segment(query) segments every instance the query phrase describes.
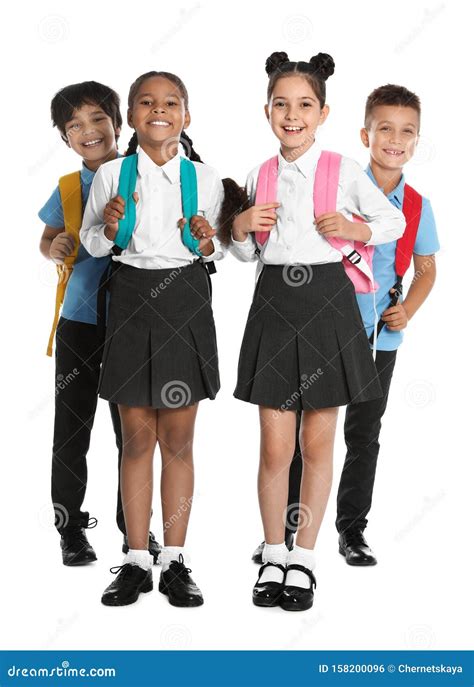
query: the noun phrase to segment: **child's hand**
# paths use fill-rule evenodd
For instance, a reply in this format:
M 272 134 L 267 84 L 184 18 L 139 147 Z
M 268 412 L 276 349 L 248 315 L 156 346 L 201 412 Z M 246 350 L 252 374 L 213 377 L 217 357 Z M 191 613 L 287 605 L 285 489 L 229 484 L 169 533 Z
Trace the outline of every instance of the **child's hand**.
M 397 305 L 387 308 L 382 314 L 381 318 L 385 323 L 387 328 L 392 331 L 399 331 L 407 327 L 408 321 L 408 316 L 403 304 L 399 302 Z M 392 295 L 394 292 L 394 288 L 389 291 Z
M 49 254 L 53 262 L 57 264 L 63 264 L 65 258 L 73 252 L 75 245 L 74 237 L 66 232 L 61 232 L 51 242 Z
M 199 215 L 193 215 L 190 220 L 190 230 L 193 237 L 199 240 L 198 249 L 205 255 L 209 255 L 215 251 L 212 243 L 212 239 L 217 233 L 217 231 L 213 229 L 205 218 Z M 186 224 L 186 218 L 182 218 L 178 221 L 178 225 L 181 231 L 183 231 Z
M 351 222 L 338 212 L 326 213 L 319 216 L 315 219 L 314 224 L 316 224 L 318 232 L 327 239 L 336 238 L 349 240 L 368 241 L 372 234 L 371 230 L 366 224 L 357 222 Z
M 118 231 L 118 221 L 124 218 L 125 206 L 125 200 L 120 196 L 116 196 L 107 203 L 104 210 L 104 223 L 106 224 L 105 235 L 109 240 L 114 240 Z M 132 196 L 135 204 L 138 202 L 138 195 L 135 191 Z
M 238 241 L 242 241 L 246 239 L 246 234 L 253 232 L 266 231 L 271 231 L 277 222 L 275 209 L 280 207 L 280 203 L 275 202 L 254 206 L 248 209 L 239 214 L 233 221 L 232 230 L 234 238 Z

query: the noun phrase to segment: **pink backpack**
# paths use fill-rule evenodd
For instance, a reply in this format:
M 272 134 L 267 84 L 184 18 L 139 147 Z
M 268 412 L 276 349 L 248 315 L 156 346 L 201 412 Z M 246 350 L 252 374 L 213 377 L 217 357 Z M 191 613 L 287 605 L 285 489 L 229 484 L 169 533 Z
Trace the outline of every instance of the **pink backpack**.
M 328 238 L 329 243 L 343 254 L 343 265 L 347 275 L 353 283 L 357 293 L 374 293 L 378 286 L 374 281 L 372 270 L 372 260 L 375 246 L 366 246 L 363 242 L 334 238 Z M 322 151 L 316 170 L 313 190 L 315 218 L 325 213 L 336 211 L 336 203 L 341 161 L 341 155 L 333 152 Z M 278 156 L 276 156 L 264 162 L 260 168 L 257 183 L 255 205 L 277 201 Z M 268 239 L 269 232 L 254 232 L 257 244 L 261 249 Z M 353 221 L 364 222 L 360 217 L 353 215 Z

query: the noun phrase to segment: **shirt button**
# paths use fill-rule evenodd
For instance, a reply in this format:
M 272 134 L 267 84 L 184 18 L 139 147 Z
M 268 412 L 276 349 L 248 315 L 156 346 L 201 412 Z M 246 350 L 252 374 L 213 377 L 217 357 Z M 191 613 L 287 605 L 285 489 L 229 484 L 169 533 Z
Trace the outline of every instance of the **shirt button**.
M 293 218 L 294 217 L 290 216 L 287 218 L 289 222 L 293 222 Z

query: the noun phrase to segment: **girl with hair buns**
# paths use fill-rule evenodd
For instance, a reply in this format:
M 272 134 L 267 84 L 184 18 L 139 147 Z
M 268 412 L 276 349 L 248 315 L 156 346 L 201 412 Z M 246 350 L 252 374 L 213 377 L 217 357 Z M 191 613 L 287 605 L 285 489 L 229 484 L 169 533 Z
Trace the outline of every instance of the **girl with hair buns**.
M 125 157 L 103 165 L 96 174 L 84 216 L 80 239 L 94 257 L 112 254 L 113 268 L 106 336 L 99 388 L 100 396 L 118 404 L 123 436 L 121 486 L 129 549 L 115 579 L 102 595 L 103 604 L 117 606 L 135 602 L 140 593 L 152 590 L 152 560 L 147 549 L 153 486 L 153 458 L 157 442 L 162 456 L 161 488 L 164 541 L 159 589 L 175 606 L 197 606 L 203 604 L 203 596 L 191 577 L 184 545 L 193 496 L 193 431 L 200 399 L 214 399 L 220 386 L 208 262 L 222 258 L 226 249 L 217 237 L 215 229 L 224 196 L 223 185 L 217 171 L 201 162 L 184 130 L 190 123 L 187 91 L 181 79 L 169 72 L 149 72 L 139 77 L 131 86 L 128 102 L 128 124 L 135 129 Z M 130 182 L 127 199 L 118 194 L 122 166 L 128 159 L 126 170 L 135 165 L 136 182 Z M 137 214 L 126 246 L 119 243 L 118 232 L 124 216 L 132 217 Z M 185 241 L 185 204 L 193 196 L 197 210 L 188 220 L 193 241 Z
M 317 128 L 324 123 L 330 111 L 325 101 L 326 79 L 335 72 L 332 56 L 320 53 L 306 62 L 291 62 L 285 52 L 274 53 L 265 61 L 269 79 L 265 114 L 281 147 L 265 180 L 266 188 L 276 184 L 276 197 L 261 201 L 260 165 L 251 171 L 246 182 L 251 207 L 234 218 L 230 250 L 240 261 L 258 260 L 257 282 L 240 352 L 235 398 L 259 405 L 261 439 L 258 490 L 265 540 L 259 576 L 253 590 L 253 602 L 259 606 L 280 606 L 286 610 L 306 610 L 312 606 L 316 581 L 314 574 L 314 548 L 331 488 L 334 437 L 339 406 L 380 397 L 381 389 L 356 300 L 354 286 L 343 265 L 342 252 L 333 245 L 335 239 L 360 242 L 368 246 L 393 241 L 402 235 L 405 224 L 402 213 L 395 209 L 354 161 L 341 156 L 337 182 L 335 211 L 315 215 L 316 185 L 328 186 L 332 183 L 320 162 L 335 154 L 323 152 L 316 141 Z M 300 436 L 303 464 L 300 504 L 297 508 L 298 524 L 295 547 L 289 553 L 284 542 L 289 470 L 295 447 L 296 410 L 302 413 Z M 353 222 L 354 214 L 364 221 Z

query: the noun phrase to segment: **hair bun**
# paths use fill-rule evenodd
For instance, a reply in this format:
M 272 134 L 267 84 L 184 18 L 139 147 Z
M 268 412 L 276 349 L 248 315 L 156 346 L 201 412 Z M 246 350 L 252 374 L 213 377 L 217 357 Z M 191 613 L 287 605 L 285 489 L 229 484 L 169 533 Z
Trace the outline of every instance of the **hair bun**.
M 317 55 L 310 58 L 309 64 L 313 66 L 314 70 L 324 81 L 328 79 L 334 72 L 335 68 L 335 64 L 333 58 L 329 54 L 323 53 L 318 53 Z
M 265 68 L 267 75 L 270 75 L 282 65 L 290 61 L 286 52 L 274 52 L 268 57 L 266 61 Z

